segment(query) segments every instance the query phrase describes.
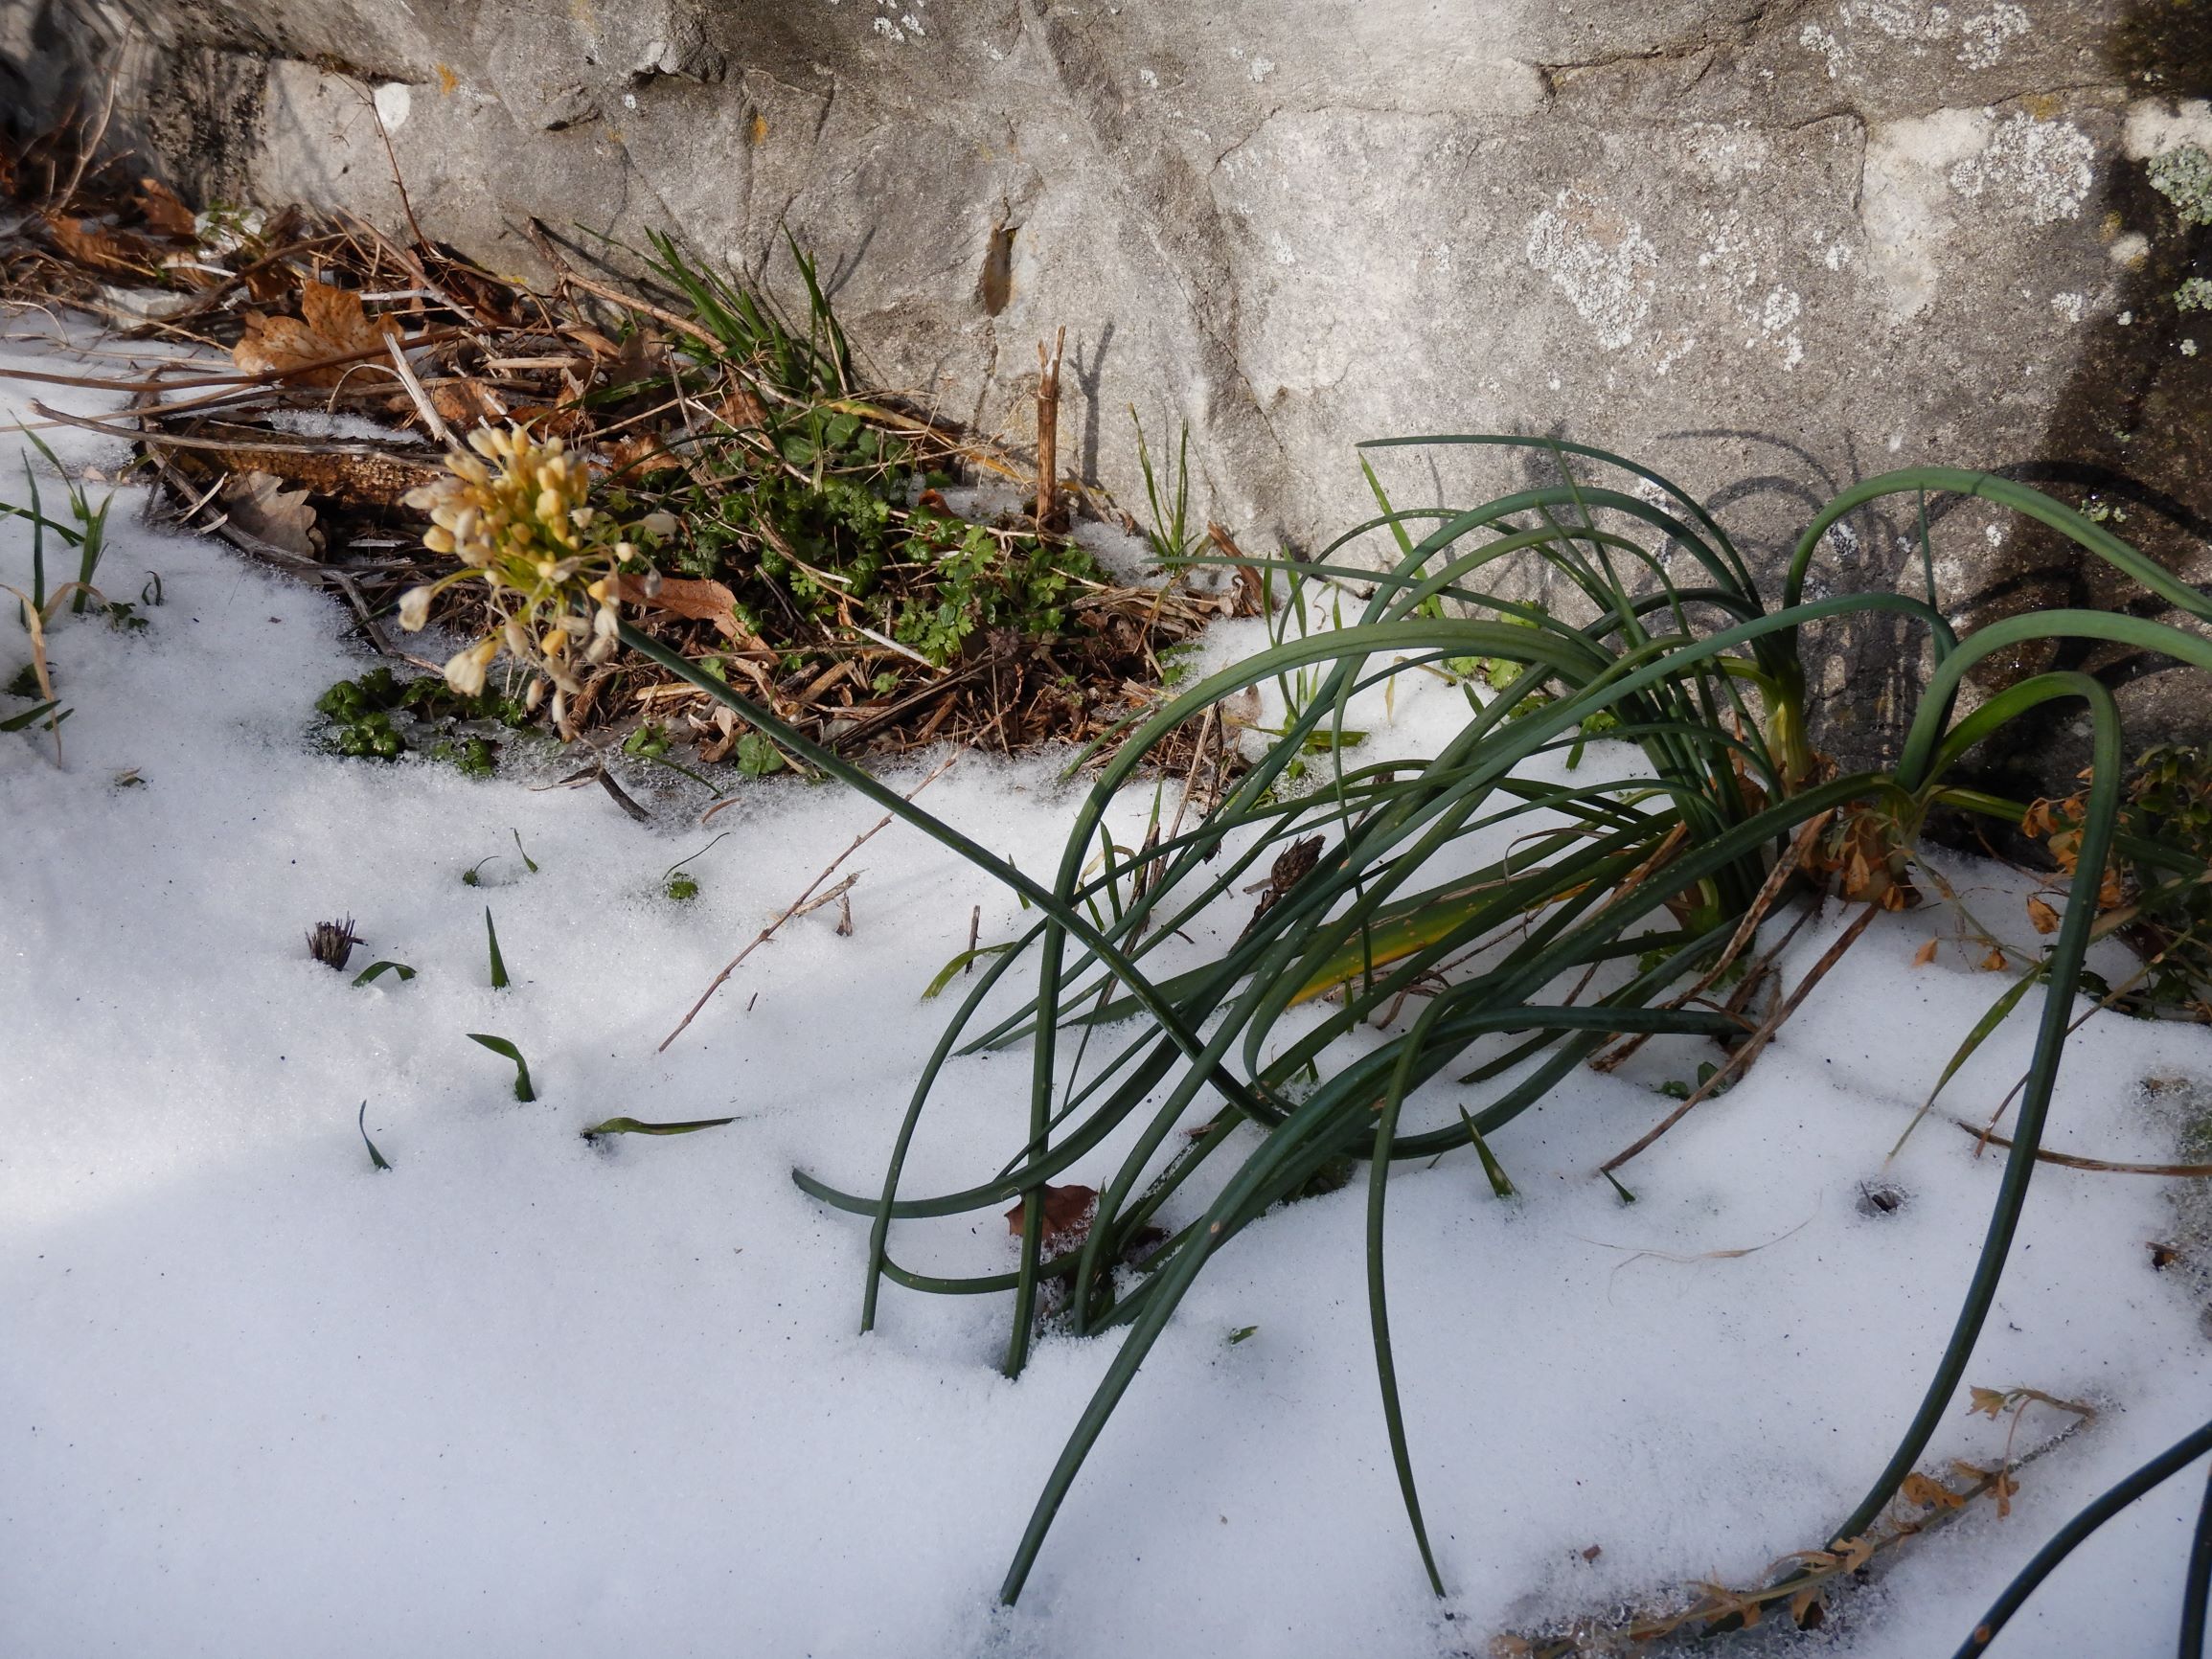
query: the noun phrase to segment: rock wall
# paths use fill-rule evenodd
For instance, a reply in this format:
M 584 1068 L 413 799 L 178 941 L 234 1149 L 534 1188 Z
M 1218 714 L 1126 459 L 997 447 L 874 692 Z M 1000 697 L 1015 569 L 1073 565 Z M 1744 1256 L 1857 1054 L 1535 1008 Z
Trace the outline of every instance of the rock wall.
M 1830 488 L 1912 461 L 2015 468 L 2068 488 L 2196 579 L 2212 498 L 2212 312 L 2184 310 L 2212 201 L 2191 197 L 2189 150 L 2212 151 L 2212 3 L 2185 0 L 1217 0 L 1207 5 L 949 0 L 0 0 L 0 56 L 19 120 L 34 122 L 121 74 L 117 125 L 191 192 L 346 207 L 395 228 L 403 221 L 385 135 L 422 226 L 502 271 L 535 272 L 523 216 L 635 242 L 655 226 L 776 290 L 790 287 L 786 231 L 817 255 L 873 374 L 1018 442 L 1030 422 L 1038 341 L 1065 324 L 1074 366 L 1061 428 L 1083 469 L 1139 506 L 1132 405 L 1158 453 L 1187 427 L 1199 504 L 1251 545 L 1313 549 L 1372 509 L 1351 444 L 1363 436 L 1506 429 L 1570 437 L 1642 456 L 1771 538 Z M 1943 586 L 1964 620 L 2038 598 L 2106 596 L 2062 549 L 1962 507 L 1942 523 Z M 1832 719 L 1871 721 L 1919 659 L 1905 640 L 1829 641 Z M 1829 551 L 1836 584 L 1919 583 L 1894 523 L 1854 522 Z M 1466 499 L 1476 463 L 1399 451 L 1378 463 L 1399 505 Z

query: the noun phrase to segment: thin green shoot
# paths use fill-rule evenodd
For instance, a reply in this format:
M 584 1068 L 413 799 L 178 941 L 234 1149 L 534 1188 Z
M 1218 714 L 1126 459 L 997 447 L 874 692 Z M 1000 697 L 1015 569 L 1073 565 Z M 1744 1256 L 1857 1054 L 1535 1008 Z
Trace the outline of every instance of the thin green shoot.
M 392 1170 L 393 1166 L 381 1152 L 366 1130 L 365 1124 L 366 1100 L 361 1102 L 357 1115 L 357 1126 L 371 1160 L 373 1170 L 381 1171 Z
M 739 1121 L 735 1116 L 682 1122 L 649 1123 L 626 1116 L 616 1116 L 579 1131 L 583 1139 L 590 1140 L 613 1134 L 640 1134 L 651 1136 L 668 1136 L 690 1133 L 724 1125 Z
M 515 1067 L 514 1097 L 518 1102 L 531 1102 L 536 1099 L 527 1063 L 517 1047 L 507 1038 L 486 1034 L 468 1033 L 469 1039 L 512 1061 Z
M 1494 1196 L 1501 1200 L 1516 1196 L 1516 1190 L 1472 1120 L 1462 1106 L 1460 1115 Z

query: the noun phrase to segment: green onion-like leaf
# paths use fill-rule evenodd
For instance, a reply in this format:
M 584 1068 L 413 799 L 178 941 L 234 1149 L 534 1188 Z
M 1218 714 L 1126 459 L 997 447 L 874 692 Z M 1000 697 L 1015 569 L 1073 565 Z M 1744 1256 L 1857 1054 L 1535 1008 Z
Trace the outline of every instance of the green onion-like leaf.
M 485 1034 L 469 1033 L 469 1038 L 488 1049 L 512 1060 L 516 1070 L 514 1088 L 515 1099 L 524 1102 L 534 1102 L 536 1098 L 529 1070 L 522 1055 L 513 1043 L 505 1038 Z
M 1006 942 L 966 950 L 953 957 L 938 973 L 922 993 L 922 1000 L 933 1000 L 971 964 L 981 959 L 1001 955 L 1018 948 L 1020 942 Z
M 2212 599 L 2040 491 L 1988 475 L 1920 466 L 1861 482 L 1818 511 L 1799 539 L 1776 609 L 1712 512 L 1654 472 L 1589 446 L 1506 435 L 1453 435 L 1368 444 L 1497 445 L 1556 475 L 1473 507 L 1397 510 L 1370 468 L 1381 512 L 1305 560 L 1241 559 L 1288 594 L 1267 648 L 1172 693 L 1096 741 L 1098 764 L 1051 876 L 1021 872 L 627 624 L 622 642 L 722 704 L 782 751 L 867 796 L 1015 892 L 1026 911 L 1020 939 L 953 960 L 931 994 L 987 955 L 918 1080 L 876 1192 L 843 1193 L 795 1171 L 803 1191 L 872 1220 L 860 1324 L 872 1327 L 882 1283 L 936 1293 L 1015 1292 L 1006 1369 L 1022 1369 L 1044 1284 L 1057 1281 L 1073 1334 L 1128 1327 L 1039 1494 L 1000 1590 L 1013 1602 L 1107 1421 L 1214 1251 L 1339 1166 L 1368 1160 L 1367 1279 L 1383 1426 L 1417 1548 L 1441 1592 L 1416 1493 L 1383 1295 L 1383 1222 L 1391 1167 L 1472 1143 L 1498 1195 L 1514 1191 L 1490 1145 L 1585 1064 L 1625 1037 L 1745 1038 L 1747 1020 L 1699 996 L 1772 918 L 1807 899 L 1783 854 L 1840 818 L 1908 850 L 1954 762 L 2005 723 L 2058 697 L 2087 706 L 2096 758 L 2070 899 L 2049 955 L 2036 1053 L 1986 1240 L 1945 1352 L 1889 1462 L 1834 1539 L 1863 1534 L 1926 1450 L 1989 1313 L 2032 1174 L 2120 805 L 2123 751 L 2110 690 L 2078 670 L 2039 674 L 1957 716 L 1966 674 L 1994 651 L 2100 642 L 2212 670 L 2212 642 L 2123 609 L 2027 612 L 1959 636 L 1935 602 L 1883 588 L 1804 599 L 1808 569 L 1829 526 L 1881 498 L 1950 490 L 2038 520 L 2197 620 L 2212 620 Z M 1924 630 L 1935 663 L 1888 770 L 1836 774 L 1811 749 L 1799 630 L 1830 622 Z M 1022 1040 L 1033 1046 L 1027 1130 L 1000 1164 L 949 1192 L 902 1192 L 906 1153 L 953 1057 Z M 1000 1210 L 1108 1155 L 1082 1247 L 1046 1258 L 1039 1205 L 1028 1205 L 1015 1271 L 953 1279 L 909 1271 L 890 1254 L 895 1223 Z M 1283 724 L 1242 775 L 1216 779 L 1205 805 L 1132 852 L 1107 833 L 1118 792 L 1180 739 L 1272 685 L 1287 705 Z M 1360 766 L 1344 722 L 1357 698 L 1411 670 L 1467 674 L 1471 663 L 1492 689 L 1433 755 Z M 1543 784 L 1532 774 L 1598 733 L 1641 752 L 1633 776 Z M 1397 1134 L 1408 1099 L 1453 1078 L 1491 1088 L 1454 1127 Z M 1164 1241 L 1152 1222 L 1203 1166 L 1208 1198 Z M 1163 557 L 1205 564 L 1152 479 Z M 1339 553 L 1387 528 L 1401 557 L 1380 573 Z M 1522 599 L 1527 575 L 1567 596 L 1576 623 Z M 1035 976 L 1027 1003 L 983 1012 L 1016 966 Z M 1594 465 L 1629 474 L 1625 489 L 1576 475 Z M 748 339 L 762 327 L 730 309 L 721 320 Z M 695 303 L 723 303 L 702 278 Z
M 365 1126 L 366 1101 L 364 1099 L 357 1113 L 357 1125 L 372 1162 L 373 1170 L 390 1170 L 393 1167 L 367 1133 Z
M 529 856 L 520 840 L 518 829 L 511 830 L 519 854 L 526 867 L 527 872 L 534 875 L 539 873 L 540 866 Z
M 1501 1199 L 1514 1197 L 1517 1192 L 1471 1119 L 1462 1106 L 1460 1113 L 1494 1195 Z
M 507 989 L 511 982 L 503 959 L 490 910 L 488 905 L 485 914 L 488 939 L 490 976 L 492 989 Z
M 1226 1338 L 1227 1345 L 1232 1346 L 1240 1345 L 1254 1336 L 1260 1328 L 1256 1325 L 1252 1325 L 1234 1329 Z
M 640 1134 L 661 1136 L 683 1134 L 723 1125 L 738 1121 L 734 1116 L 703 1120 L 665 1123 L 649 1123 L 626 1116 L 616 1116 L 585 1128 L 580 1132 L 586 1140 L 612 1134 Z
M 414 979 L 417 970 L 406 965 L 392 960 L 380 960 L 372 964 L 355 976 L 351 983 L 357 987 L 371 984 L 387 972 L 395 973 L 402 983 Z

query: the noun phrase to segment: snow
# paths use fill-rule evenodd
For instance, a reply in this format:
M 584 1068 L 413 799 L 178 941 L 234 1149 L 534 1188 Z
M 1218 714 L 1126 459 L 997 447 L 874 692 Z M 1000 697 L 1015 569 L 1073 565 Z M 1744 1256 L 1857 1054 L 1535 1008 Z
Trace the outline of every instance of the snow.
M 1019 927 L 1014 900 L 901 826 L 856 853 L 853 937 L 817 912 L 756 953 L 665 1057 L 654 1048 L 715 971 L 879 812 L 835 788 L 775 779 L 744 788 L 687 905 L 660 896 L 659 874 L 702 844 L 699 793 L 665 773 L 622 773 L 657 822 L 637 826 L 603 795 L 333 758 L 306 740 L 313 697 L 363 666 L 334 602 L 212 545 L 146 527 L 125 491 L 102 578 L 126 596 L 158 570 L 166 600 L 137 635 L 65 617 L 54 628 L 64 762 L 41 732 L 0 739 L 0 1651 L 23 1659 L 97 1654 L 1404 1655 L 1480 1653 L 1494 1631 L 1611 1607 L 1701 1577 L 1745 1585 L 1786 1551 L 1818 1545 L 1883 1464 L 1941 1350 L 1987 1220 L 1998 1161 L 1931 1116 L 1884 1176 L 1882 1160 L 1959 1037 L 2002 988 L 1957 944 L 1911 968 L 1940 912 L 1882 919 L 1731 1093 L 1702 1105 L 1627 1170 L 1629 1208 L 1591 1170 L 1671 1105 L 1650 1085 L 1693 1073 L 1697 1050 L 1652 1051 L 1622 1076 L 1581 1075 L 1494 1143 L 1523 1196 L 1497 1202 L 1465 1152 L 1393 1179 L 1389 1266 L 1399 1379 L 1448 1603 L 1426 1594 L 1392 1478 L 1369 1354 L 1358 1187 L 1270 1216 L 1210 1263 L 1083 1471 L 1016 1610 L 994 1593 L 1031 1506 L 1115 1340 L 1046 1339 L 1018 1383 L 998 1375 L 1008 1300 L 887 1294 L 878 1331 L 855 1333 L 867 1223 L 808 1201 L 787 1170 L 869 1187 L 947 1007 L 918 998 L 981 907 L 987 943 Z M 2010 1519 L 1980 1506 L 1844 1600 L 1828 1650 L 1869 1658 L 1948 1650 L 2040 1543 L 2087 1499 L 2199 1422 L 2211 1379 L 2197 1306 L 2144 1248 L 2175 1227 L 2165 1181 L 2043 1168 L 1970 1382 L 2091 1399 L 2102 1420 L 2026 1467 Z M 2184 1476 L 2125 1513 L 2040 1593 L 1994 1648 L 2006 1658 L 2160 1651 L 2172 1643 L 2198 1481 Z M 2052 1145 L 2109 1159 L 2173 1157 L 2175 1127 L 2141 1081 L 2207 1073 L 2204 1034 L 2103 1018 L 2078 1034 L 2052 1110 Z M 1047 762 L 965 756 L 922 801 L 1033 872 L 1051 869 L 1075 801 Z M 1029 1059 L 1020 1052 L 958 1065 L 915 1150 L 909 1191 L 995 1169 L 1022 1138 Z M 1420 674 L 1363 716 L 1376 752 L 1417 752 L 1452 725 L 1458 693 Z M 1007 1266 L 1013 1250 L 996 1221 L 900 1232 L 901 1260 L 955 1271 Z M 421 970 L 361 989 L 307 958 L 304 930 L 351 913 L 376 958 Z M 1953 1083 L 1946 1104 L 1981 1115 L 2024 1065 L 2033 999 Z M 585 1144 L 577 1130 L 612 1115 L 741 1121 L 683 1138 Z M 1995 1461 L 2004 1434 L 1959 1401 L 1928 1456 Z M 1950 870 L 1981 916 L 2020 918 L 2016 878 L 1966 862 Z M 470 1031 L 516 1041 L 541 1097 L 526 1105 Z M 1843 924 L 1839 914 L 1801 933 L 1786 963 L 1802 974 Z M 0 522 L 0 581 L 26 580 L 28 536 Z M 513 986 L 487 985 L 484 906 L 490 905 Z M 1908 1193 L 1896 1214 L 1862 1214 L 1860 1185 L 1883 1177 Z M 65 462 L 116 466 L 116 450 L 54 431 Z M 360 1102 L 392 1171 L 373 1172 L 354 1124 Z M 1208 641 L 1211 663 L 1257 643 L 1247 623 Z M 29 649 L 0 618 L 0 682 Z M 2060 1426 L 2031 1414 L 2023 1448 Z

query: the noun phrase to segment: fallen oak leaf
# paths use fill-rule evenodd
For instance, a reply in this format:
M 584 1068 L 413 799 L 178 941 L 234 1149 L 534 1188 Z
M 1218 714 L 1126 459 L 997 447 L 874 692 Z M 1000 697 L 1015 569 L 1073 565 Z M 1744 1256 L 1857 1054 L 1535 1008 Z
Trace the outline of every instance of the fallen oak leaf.
M 239 370 L 251 374 L 270 373 L 301 384 L 327 387 L 338 385 L 353 365 L 330 363 L 328 359 L 381 353 L 386 338 L 399 335 L 399 324 L 387 317 L 369 320 L 357 292 L 308 280 L 300 289 L 301 319 L 247 311 L 243 314 L 245 333 L 232 352 Z
M 268 472 L 256 470 L 234 475 L 221 491 L 232 522 L 246 533 L 284 551 L 309 557 L 320 554 L 323 542 L 314 510 L 308 504 L 308 490 L 304 487 L 286 489 L 283 479 Z

